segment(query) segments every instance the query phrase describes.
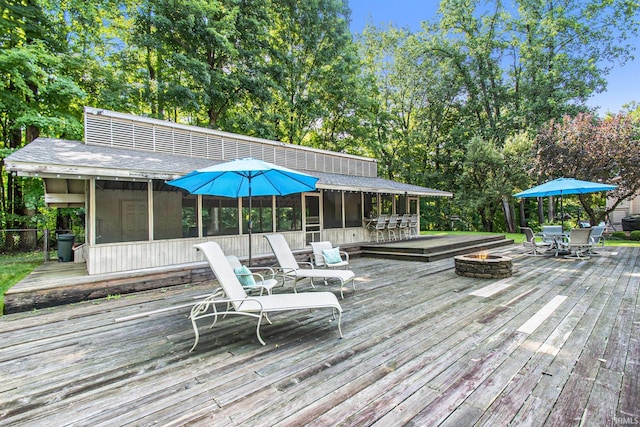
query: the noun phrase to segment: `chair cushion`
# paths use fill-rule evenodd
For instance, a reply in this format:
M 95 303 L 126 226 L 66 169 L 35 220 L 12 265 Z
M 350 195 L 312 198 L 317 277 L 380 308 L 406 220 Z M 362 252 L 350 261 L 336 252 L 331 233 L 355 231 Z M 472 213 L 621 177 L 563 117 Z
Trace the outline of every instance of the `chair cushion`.
M 242 286 L 248 287 L 255 286 L 256 284 L 255 280 L 249 268 L 244 265 L 233 270 Z
M 337 247 L 336 248 L 328 249 L 322 251 L 322 253 L 325 258 L 326 263 L 329 264 L 334 264 L 339 263 L 342 261 L 339 250 L 341 248 Z

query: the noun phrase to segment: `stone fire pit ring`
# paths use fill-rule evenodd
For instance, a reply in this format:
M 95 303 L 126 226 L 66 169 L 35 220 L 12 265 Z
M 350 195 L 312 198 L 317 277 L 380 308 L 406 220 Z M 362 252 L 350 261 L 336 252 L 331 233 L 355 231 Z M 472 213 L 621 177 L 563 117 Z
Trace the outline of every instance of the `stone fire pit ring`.
M 455 267 L 455 273 L 462 276 L 469 277 L 479 278 L 498 279 L 512 276 L 512 258 L 499 255 L 493 255 L 481 253 L 461 255 L 454 257 Z

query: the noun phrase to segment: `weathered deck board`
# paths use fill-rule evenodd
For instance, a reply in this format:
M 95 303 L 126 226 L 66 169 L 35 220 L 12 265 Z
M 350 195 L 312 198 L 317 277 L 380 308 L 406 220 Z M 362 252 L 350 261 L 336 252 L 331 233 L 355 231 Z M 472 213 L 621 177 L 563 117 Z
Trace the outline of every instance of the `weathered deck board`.
M 203 323 L 199 346 L 190 354 L 193 336 L 186 308 L 117 323 L 113 319 L 191 302 L 214 286 L 210 283 L 141 293 L 124 297 L 0 317 L 0 425 L 221 425 L 452 425 L 613 425 L 614 418 L 640 417 L 638 391 L 640 312 L 640 248 L 606 249 L 588 261 L 522 256 L 522 248 L 514 245 L 491 252 L 514 255 L 514 277 L 497 281 L 455 276 L 452 259 L 429 263 L 361 258 L 352 259 L 357 291 L 345 289 L 342 341 L 325 311 L 279 313 L 261 330 L 267 346 L 257 344 L 254 319 L 228 317 L 209 330 Z M 567 297 L 530 335 L 516 330 L 559 294 Z

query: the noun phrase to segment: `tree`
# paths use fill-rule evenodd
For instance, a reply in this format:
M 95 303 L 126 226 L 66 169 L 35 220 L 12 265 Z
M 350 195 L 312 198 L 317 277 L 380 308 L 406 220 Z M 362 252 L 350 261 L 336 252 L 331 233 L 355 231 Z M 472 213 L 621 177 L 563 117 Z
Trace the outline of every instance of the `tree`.
M 640 122 L 629 114 L 619 114 L 602 119 L 590 114 L 579 114 L 574 117 L 564 116 L 561 121 L 552 120 L 541 128 L 535 142 L 534 149 L 536 154 L 533 172 L 541 181 L 563 176 L 618 185 L 617 189 L 606 193 L 610 201 L 610 206 L 605 211 L 598 211 L 594 207 L 603 203 L 593 203 L 605 197 L 600 193 L 579 195 L 579 200 L 593 225 L 601 221 L 623 201 L 637 194 L 640 189 Z
M 606 76 L 616 62 L 623 63 L 630 58 L 634 46 L 628 41 L 638 34 L 638 2 L 625 0 L 598 1 L 570 0 L 517 0 L 518 15 L 511 23 L 514 38 L 510 44 L 513 48 L 512 63 L 509 68 L 514 97 L 513 112 L 517 117 L 517 123 L 534 129 L 553 119 L 560 119 L 563 114 L 575 115 L 578 111 L 586 111 L 584 104 L 589 97 L 606 89 Z
M 128 69 L 136 73 L 136 80 L 142 84 L 142 90 L 132 87 L 131 96 L 139 96 L 142 104 L 148 104 L 146 113 L 158 118 L 169 118 L 176 121 L 186 120 L 196 124 L 201 122 L 212 128 L 219 128 L 224 122 L 227 110 L 246 96 L 265 96 L 261 88 L 266 52 L 266 39 L 268 30 L 266 1 L 222 0 L 205 1 L 167 0 L 146 0 L 140 4 L 132 5 L 130 13 L 133 20 L 133 34 L 128 38 L 123 58 Z
M 494 231 L 498 228 L 495 223 L 497 213 L 502 212 L 505 222 L 504 228 L 510 232 L 515 232 L 515 218 L 513 218 L 513 209 L 509 203 L 510 196 L 516 188 L 526 182 L 527 178 L 526 169 L 524 163 L 527 154 L 531 149 L 531 139 L 525 134 L 520 134 L 507 140 L 502 148 L 498 148 L 495 144 L 481 139 L 477 137 L 473 138 L 469 146 L 463 172 L 460 181 L 460 192 L 456 199 L 460 201 L 461 206 L 466 218 L 472 218 L 479 217 L 481 227 L 475 226 L 486 231 Z
M 5 1 L 0 21 L 0 26 L 3 30 L 0 41 L 0 133 L 2 140 L 2 158 L 36 138 L 41 134 L 62 137 L 78 137 L 83 133 L 77 105 L 83 93 L 68 72 L 68 60 L 72 59 L 62 29 L 62 22 L 55 19 L 55 15 L 43 8 L 38 1 Z M 20 227 L 25 225 L 27 215 L 21 178 L 4 174 L 4 163 L 0 161 L 0 177 L 6 177 L 6 188 L 2 181 L 0 187 L 7 192 L 2 195 L 2 222 L 10 227 Z
M 338 132 L 332 127 L 353 110 L 350 100 L 354 95 L 359 64 L 348 25 L 350 11 L 343 0 L 311 0 L 302 2 L 293 0 L 273 0 L 270 44 L 272 86 L 270 86 L 271 100 L 261 112 L 260 119 L 272 125 L 276 139 L 287 143 L 309 145 L 312 138 L 321 143 L 328 138 L 331 144 L 337 144 Z M 323 133 L 325 137 L 313 138 Z M 328 137 L 327 132 L 334 136 Z
M 455 73 L 449 82 L 457 91 L 459 118 L 446 137 L 451 145 L 463 153 L 465 176 L 472 178 L 476 171 L 465 169 L 474 165 L 468 161 L 476 155 L 470 151 L 472 138 L 478 137 L 499 151 L 507 139 L 523 131 L 536 132 L 541 125 L 551 119 L 558 119 L 564 114 L 588 110 L 584 103 L 592 94 L 605 89 L 605 76 L 615 60 L 623 62 L 629 57 L 632 47 L 625 41 L 638 32 L 637 3 L 624 0 L 601 1 L 555 0 L 528 0 L 485 2 L 474 0 L 445 0 L 440 3 L 441 19 L 435 23 L 424 23 L 423 48 L 442 62 L 450 63 Z M 484 211 L 481 215 L 485 227 L 492 222 Z M 470 199 L 471 211 L 478 207 Z M 463 193 L 469 192 L 461 181 Z M 497 177 L 501 171 L 492 171 Z
M 361 123 L 364 130 L 361 144 L 367 148 L 367 153 L 379 160 L 379 173 L 391 179 L 423 186 L 452 188 L 459 171 L 458 157 L 461 153 L 455 145 L 458 141 L 451 143 L 449 137 L 459 118 L 460 107 L 457 101 L 458 90 L 455 74 L 450 63 L 443 61 L 423 48 L 428 41 L 423 39 L 421 34 L 413 34 L 407 30 L 390 26 L 384 30 L 368 25 L 359 39 L 360 53 L 363 66 L 363 81 L 368 82 L 369 101 L 367 110 L 361 115 Z

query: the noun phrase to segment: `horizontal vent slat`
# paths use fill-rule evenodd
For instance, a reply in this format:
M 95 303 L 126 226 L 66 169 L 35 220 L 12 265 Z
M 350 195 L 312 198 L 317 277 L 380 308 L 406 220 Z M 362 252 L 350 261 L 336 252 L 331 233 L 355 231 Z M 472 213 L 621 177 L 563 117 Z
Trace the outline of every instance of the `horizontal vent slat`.
M 104 110 L 92 113 L 85 113 L 85 142 L 90 145 L 98 145 L 152 151 L 169 154 L 175 154 L 206 158 L 219 161 L 229 161 L 237 158 L 252 157 L 294 169 L 373 177 L 377 177 L 377 165 L 375 161 L 345 157 L 337 153 L 315 151 L 292 145 L 281 144 L 276 141 L 270 142 L 237 135 L 215 133 L 216 131 L 161 122 L 133 116 L 129 119 L 124 115 L 114 116 Z

